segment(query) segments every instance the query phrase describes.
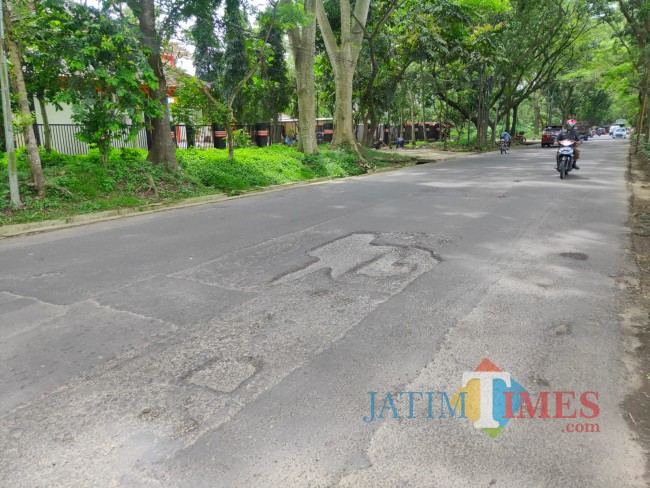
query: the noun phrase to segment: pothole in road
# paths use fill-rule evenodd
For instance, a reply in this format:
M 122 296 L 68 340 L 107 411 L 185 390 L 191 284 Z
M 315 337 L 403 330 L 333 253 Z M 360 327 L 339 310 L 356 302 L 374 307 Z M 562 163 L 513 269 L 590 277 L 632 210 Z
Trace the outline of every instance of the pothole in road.
M 569 335 L 571 332 L 571 325 L 569 324 L 564 323 L 562 324 L 558 324 L 550 328 L 550 331 L 553 335 L 558 336 Z
M 187 380 L 188 382 L 198 386 L 202 386 L 223 393 L 230 393 L 234 391 L 245 381 L 251 377 L 256 373 L 257 369 L 252 362 L 232 359 L 215 361 L 193 373 Z
M 327 270 L 332 280 L 350 280 L 356 277 L 409 282 L 419 275 L 431 269 L 439 260 L 434 256 L 432 251 L 421 247 L 412 242 L 412 236 L 406 235 L 402 243 L 394 242 L 398 240 L 396 234 L 353 233 L 322 245 L 308 252 L 309 256 L 315 260 L 296 270 L 281 274 L 271 281 L 275 284 L 286 284 L 300 279 L 320 270 Z M 392 242 L 381 242 L 383 237 Z
M 580 260 L 583 261 L 588 259 L 588 255 L 583 253 L 571 252 L 563 252 L 565 253 L 560 253 L 560 256 L 576 260 Z

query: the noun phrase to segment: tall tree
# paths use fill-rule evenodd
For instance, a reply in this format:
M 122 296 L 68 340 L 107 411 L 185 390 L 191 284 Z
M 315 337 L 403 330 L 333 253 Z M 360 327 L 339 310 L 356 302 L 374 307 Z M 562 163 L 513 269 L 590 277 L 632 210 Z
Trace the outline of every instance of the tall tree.
M 23 61 L 20 49 L 19 43 L 14 33 L 12 12 L 8 1 L 3 1 L 3 15 L 6 32 L 6 38 L 5 40 L 10 59 L 13 66 L 12 73 L 16 85 L 17 91 L 18 106 L 20 111 L 21 117 L 20 123 L 25 137 L 31 172 L 36 191 L 39 196 L 43 196 L 45 192 L 46 180 L 44 176 L 35 133 L 33 126 L 33 116 L 29 105 L 27 89 L 23 74 Z
M 280 112 L 286 108 L 289 103 L 289 90 L 287 69 L 285 57 L 285 49 L 283 41 L 283 37 L 284 33 L 281 25 L 278 22 L 271 27 L 268 41 L 271 51 L 268 61 L 263 67 L 264 93 L 262 99 L 265 110 L 263 110 L 264 120 L 272 119 L 270 135 L 272 142 L 281 142 L 281 134 L 278 122 Z M 264 24 L 269 20 L 265 20 L 261 24 L 263 28 L 268 27 Z
M 636 150 L 638 151 L 641 134 L 645 132 L 645 138 L 646 142 L 650 142 L 650 104 L 648 101 L 648 97 L 650 89 L 650 6 L 647 0 L 619 0 L 618 4 L 622 13 L 626 20 L 628 25 L 632 32 L 633 36 L 638 52 L 638 59 L 636 67 L 640 75 L 639 90 L 639 101 L 640 108 L 637 123 L 637 131 L 638 135 L 636 145 Z
M 223 57 L 223 71 L 222 92 L 227 100 L 251 68 L 247 54 L 247 21 L 239 0 L 225 0 L 224 23 L 224 39 L 225 49 Z M 234 96 L 232 108 L 235 122 L 241 123 L 245 102 L 242 97 Z
M 334 118 L 334 132 L 332 144 L 335 147 L 343 144 L 358 147 L 353 124 L 353 107 L 352 103 L 354 75 L 362 45 L 365 27 L 368 15 L 370 0 L 356 0 L 353 9 L 349 0 L 340 0 L 340 46 L 337 41 L 324 6 L 323 0 L 316 0 L 315 11 L 317 20 L 334 73 L 336 89 L 336 104 Z
M 315 42 L 316 26 L 315 13 L 317 0 L 299 0 L 305 15 L 301 22 L 296 22 L 288 31 L 288 35 L 295 65 L 298 104 L 299 124 L 298 129 L 299 133 L 298 150 L 307 154 L 317 154 L 318 150 L 316 138 L 316 106 L 314 73 L 315 55 Z
M 214 18 L 209 11 L 198 13 L 195 23 L 190 30 L 190 36 L 194 44 L 194 52 L 192 58 L 196 76 L 201 80 L 209 83 L 213 83 L 217 81 L 220 73 L 221 66 L 223 62 L 223 54 L 220 48 L 220 42 L 216 33 L 216 27 Z
M 137 17 L 143 45 L 148 53 L 148 63 L 157 78 L 157 87 L 152 90 L 151 94 L 154 99 L 158 100 L 163 108 L 162 113 L 151 118 L 152 138 L 152 145 L 147 156 L 147 160 L 156 164 L 162 164 L 171 171 L 177 171 L 179 168 L 175 153 L 175 147 L 171 135 L 171 127 L 169 119 L 168 92 L 161 47 L 162 43 L 161 28 L 156 28 L 156 12 L 153 0 L 126 0 L 129 7 Z M 171 15 L 180 15 L 176 12 L 170 12 L 164 22 L 167 26 L 172 23 Z

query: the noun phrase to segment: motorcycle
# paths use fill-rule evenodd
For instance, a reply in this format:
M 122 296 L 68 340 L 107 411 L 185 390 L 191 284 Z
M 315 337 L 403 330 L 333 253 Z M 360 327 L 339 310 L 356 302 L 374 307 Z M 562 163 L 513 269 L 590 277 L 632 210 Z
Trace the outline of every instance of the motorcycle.
M 508 148 L 508 144 L 505 139 L 501 139 L 499 143 L 500 151 L 501 154 L 503 154 L 507 153 Z
M 560 174 L 560 178 L 562 179 L 573 169 L 574 159 L 574 145 L 578 141 L 568 140 L 559 140 L 560 147 L 557 154 L 557 170 Z

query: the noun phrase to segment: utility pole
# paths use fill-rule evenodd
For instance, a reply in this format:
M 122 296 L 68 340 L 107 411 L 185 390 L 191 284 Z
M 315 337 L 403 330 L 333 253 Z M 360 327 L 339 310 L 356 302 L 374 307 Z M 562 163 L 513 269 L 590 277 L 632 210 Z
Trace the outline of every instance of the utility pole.
M 4 126 L 9 177 L 10 195 L 12 205 L 19 208 L 23 206 L 20 199 L 17 172 L 17 163 L 14 142 L 12 115 L 10 100 L 9 82 L 6 52 L 4 25 L 3 0 L 0 0 L 0 87 Z

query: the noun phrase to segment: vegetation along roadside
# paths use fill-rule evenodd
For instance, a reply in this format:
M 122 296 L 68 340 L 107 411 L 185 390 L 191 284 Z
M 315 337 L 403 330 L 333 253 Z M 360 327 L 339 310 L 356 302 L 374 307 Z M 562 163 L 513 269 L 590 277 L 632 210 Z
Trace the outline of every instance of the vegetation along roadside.
M 18 155 L 19 182 L 25 208 L 17 209 L 10 205 L 6 164 L 0 168 L 0 192 L 2 199 L 0 210 L 0 225 L 13 224 L 65 218 L 74 215 L 127 207 L 138 207 L 154 203 L 177 201 L 186 198 L 219 193 L 234 194 L 271 185 L 302 181 L 324 177 L 336 178 L 362 174 L 366 172 L 365 166 L 372 170 L 394 166 L 399 167 L 412 162 L 410 157 L 364 149 L 364 166 L 360 165 L 357 153 L 346 149 L 321 149 L 319 155 L 307 155 L 290 146 L 275 145 L 264 148 L 252 147 L 238 149 L 235 159 L 229 159 L 227 150 L 216 149 L 200 150 L 177 150 L 177 158 L 183 171 L 172 173 L 163 167 L 146 161 L 147 151 L 127 148 L 112 151 L 106 165 L 102 164 L 99 152 L 95 150 L 85 155 L 70 156 L 54 152 L 41 151 L 41 157 L 48 184 L 44 197 L 39 197 L 31 180 L 27 153 L 22 149 Z

